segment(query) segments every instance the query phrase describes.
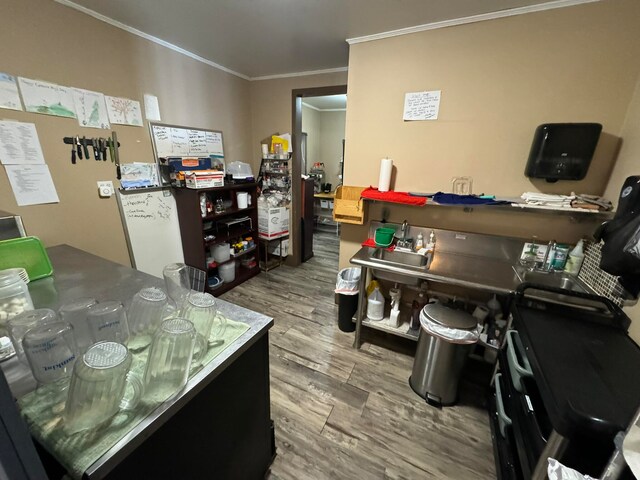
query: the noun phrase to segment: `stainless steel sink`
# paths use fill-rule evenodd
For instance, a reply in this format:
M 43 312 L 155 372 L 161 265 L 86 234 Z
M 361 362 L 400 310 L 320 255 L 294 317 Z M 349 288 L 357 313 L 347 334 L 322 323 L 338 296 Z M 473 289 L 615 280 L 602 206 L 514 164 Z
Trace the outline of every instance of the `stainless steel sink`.
M 371 258 L 381 262 L 395 264 L 403 266 L 425 267 L 427 263 L 427 257 L 418 254 L 398 251 L 389 251 L 385 249 L 377 249 L 371 256 Z
M 373 267 L 375 277 L 394 282 L 398 282 L 410 285 L 418 285 L 421 281 L 419 277 L 411 276 L 417 272 L 425 272 L 428 268 L 428 260 L 425 256 L 414 253 L 398 251 L 389 251 L 383 248 L 378 248 L 370 255 L 369 260 L 373 263 L 385 268 L 384 270 Z
M 587 289 L 574 277 L 563 272 L 551 272 L 547 273 L 536 271 L 529 271 L 521 268 L 513 267 L 516 274 L 521 282 L 527 282 L 545 286 L 554 287 L 577 292 L 587 293 Z

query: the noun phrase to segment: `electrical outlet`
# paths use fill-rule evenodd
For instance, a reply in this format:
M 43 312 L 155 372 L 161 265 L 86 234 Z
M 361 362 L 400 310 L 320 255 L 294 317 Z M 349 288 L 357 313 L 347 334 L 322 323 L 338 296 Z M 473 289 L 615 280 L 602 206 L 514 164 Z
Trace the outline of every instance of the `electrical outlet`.
M 112 181 L 97 181 L 99 196 L 102 198 L 108 198 L 112 196 L 114 192 L 114 189 Z

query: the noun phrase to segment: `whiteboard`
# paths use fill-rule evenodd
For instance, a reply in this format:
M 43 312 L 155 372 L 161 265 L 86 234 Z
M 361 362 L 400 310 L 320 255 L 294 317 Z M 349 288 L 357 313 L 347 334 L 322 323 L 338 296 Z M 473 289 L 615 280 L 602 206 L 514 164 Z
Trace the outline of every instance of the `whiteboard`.
M 224 156 L 222 131 L 220 131 L 179 126 L 150 122 L 150 128 L 153 146 L 156 159 L 171 157 L 206 157 L 211 155 Z
M 184 262 L 183 252 L 175 199 L 169 190 L 160 189 L 152 191 L 140 191 L 124 193 L 118 190 L 116 194 L 125 231 L 131 259 L 133 267 L 143 272 L 162 278 L 162 272 L 165 265 L 176 262 Z

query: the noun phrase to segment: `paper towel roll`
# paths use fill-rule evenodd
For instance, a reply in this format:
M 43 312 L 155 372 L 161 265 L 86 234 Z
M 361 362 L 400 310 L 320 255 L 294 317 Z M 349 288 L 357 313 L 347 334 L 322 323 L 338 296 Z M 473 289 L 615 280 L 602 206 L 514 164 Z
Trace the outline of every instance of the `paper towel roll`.
M 381 192 L 385 192 L 389 191 L 390 182 L 391 178 L 393 163 L 393 159 L 386 158 L 381 160 L 380 169 L 380 173 L 378 185 L 378 190 Z

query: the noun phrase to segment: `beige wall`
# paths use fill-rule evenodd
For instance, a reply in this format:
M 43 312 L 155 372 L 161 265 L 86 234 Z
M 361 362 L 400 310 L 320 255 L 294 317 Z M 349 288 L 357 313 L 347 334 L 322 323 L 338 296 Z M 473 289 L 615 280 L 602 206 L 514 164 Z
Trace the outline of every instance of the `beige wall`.
M 623 141 L 620 154 L 606 191 L 606 196 L 616 202 L 620 193 L 621 187 L 626 177 L 640 174 L 640 78 L 639 78 L 632 101 L 630 105 L 622 132 Z M 635 306 L 625 309 L 626 312 L 632 320 L 630 333 L 636 342 L 640 343 L 640 303 Z
M 302 173 L 308 173 L 315 162 L 321 162 L 320 151 L 321 146 L 320 129 L 320 117 L 321 113 L 318 111 L 303 105 L 302 110 L 302 132 L 307 133 L 307 159 L 306 164 L 307 171 Z
M 3 0 L 0 24 L 0 71 L 65 85 L 95 90 L 111 95 L 128 97 L 142 101 L 144 92 L 158 95 L 163 122 L 223 130 L 227 161 L 248 159 L 250 155 L 250 130 L 251 126 L 249 82 L 142 39 L 49 0 Z M 80 161 L 74 166 L 70 164 L 70 148 L 62 143 L 62 137 L 76 134 L 89 136 L 107 136 L 110 131 L 78 127 L 77 120 L 4 110 L 0 117 L 35 123 L 46 159 L 60 198 L 60 204 L 17 207 L 4 172 L 0 173 L 0 208 L 23 216 L 28 233 L 41 237 L 47 246 L 66 243 L 123 264 L 130 263 L 115 197 L 98 199 L 96 180 L 113 180 L 116 186 L 115 170 L 111 162 Z M 121 143 L 121 162 L 154 161 L 146 122 L 144 128 L 113 126 Z
M 452 176 L 467 175 L 473 177 L 473 192 L 514 196 L 526 191 L 567 192 L 603 193 L 606 185 L 627 109 L 640 71 L 640 38 L 637 34 L 640 3 L 634 0 L 607 0 L 602 2 L 459 26 L 353 45 L 350 51 L 346 136 L 345 185 L 377 185 L 380 159 L 388 155 L 397 167 L 395 189 L 402 191 L 450 191 Z M 529 180 L 523 173 L 534 130 L 540 123 L 597 121 L 604 125 L 603 134 L 588 176 L 584 181 L 549 183 Z M 460 209 L 431 208 L 415 209 L 392 207 L 391 218 L 400 221 L 406 218 L 418 224 L 472 231 L 493 232 L 526 237 L 533 233 L 562 241 L 573 241 L 594 229 L 592 224 L 570 222 L 568 217 L 480 211 L 465 215 Z M 438 121 L 402 122 L 403 99 L 406 92 L 442 89 L 440 112 Z M 346 265 L 366 233 L 361 227 L 344 226 L 341 239 L 341 265 Z M 379 217 L 379 210 L 369 217 Z
M 252 134 L 251 153 L 253 160 L 253 165 L 258 168 L 260 159 L 260 141 L 275 132 L 284 133 L 292 131 L 291 119 L 292 115 L 292 90 L 296 89 L 340 85 L 347 84 L 347 72 L 334 73 L 304 76 L 258 81 L 253 81 L 250 86 L 251 98 Z
M 338 176 L 341 168 L 340 161 L 342 157 L 342 142 L 345 138 L 345 132 L 346 112 L 342 111 L 320 111 L 320 134 L 321 138 L 320 157 L 325 166 L 325 182 L 331 184 L 334 190 L 341 181 Z

